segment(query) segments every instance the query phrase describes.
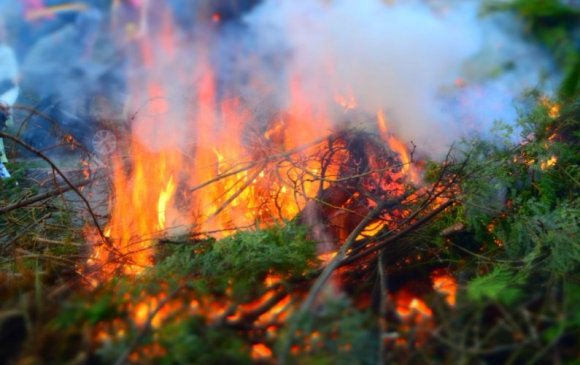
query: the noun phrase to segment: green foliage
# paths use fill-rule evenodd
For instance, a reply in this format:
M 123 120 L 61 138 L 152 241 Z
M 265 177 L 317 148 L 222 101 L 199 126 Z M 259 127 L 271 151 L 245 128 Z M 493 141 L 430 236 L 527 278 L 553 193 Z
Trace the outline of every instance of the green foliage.
M 454 246 L 470 249 L 455 274 L 466 278 L 465 294 L 458 297 L 458 309 L 444 315 L 461 326 L 449 328 L 448 337 L 453 337 L 457 330 L 473 315 L 472 320 L 488 319 L 477 327 L 477 333 L 488 331 L 501 343 L 523 342 L 510 357 L 501 357 L 492 361 L 517 363 L 521 361 L 540 363 L 548 361 L 548 353 L 555 348 L 567 359 L 577 356 L 580 310 L 580 288 L 577 283 L 580 270 L 580 202 L 578 194 L 580 190 L 580 154 L 577 147 L 580 136 L 580 106 L 577 101 L 563 101 L 558 116 L 554 111 L 555 102 L 536 96 L 536 107 L 519 121 L 520 143 L 515 144 L 507 129 L 500 129 L 503 135 L 494 142 L 468 141 L 462 147 L 469 159 L 462 184 L 462 217 L 455 218 L 466 224 L 469 233 L 452 238 Z M 518 332 L 497 330 L 502 320 L 507 321 L 533 323 L 533 330 L 524 335 Z M 471 336 L 470 331 L 460 336 Z M 482 341 L 480 336 L 473 341 Z
M 560 89 L 560 93 L 563 97 L 570 98 L 576 95 L 580 95 L 580 56 L 576 55 L 576 61 L 570 64 L 567 69 L 568 70 L 565 76 Z
M 508 257 L 515 259 L 523 257 L 524 262 L 530 266 L 535 266 L 559 274 L 575 273 L 580 267 L 580 240 L 578 240 L 580 223 L 578 220 L 580 216 L 579 201 L 573 201 L 574 206 L 563 203 L 552 209 L 546 204 L 531 200 L 522 206 L 521 211 L 508 218 L 498 230 L 497 235 L 506 245 Z
M 300 319 L 294 318 L 290 320 L 300 320 L 300 325 L 297 331 L 295 345 L 299 349 L 299 354 L 295 354 L 291 361 L 292 364 L 332 365 L 359 365 L 376 364 L 379 349 L 378 344 L 379 340 L 377 322 L 370 312 L 358 310 L 345 298 L 326 301 L 318 311 L 310 313 Z
M 516 10 L 526 17 L 559 17 L 568 16 L 572 17 L 580 14 L 578 11 L 571 7 L 566 5 L 560 0 L 544 0 L 540 1 L 534 0 L 513 0 L 506 5 L 504 5 Z
M 580 179 L 579 168 L 580 158 L 576 144 L 580 121 L 578 104 L 564 105 L 562 117 L 555 119 L 548 116 L 548 108 L 541 105 L 520 121 L 522 136 L 528 140 L 516 147 L 510 144 L 499 145 L 481 141 L 471 145 L 469 173 L 462 183 L 466 221 L 485 247 L 500 242 L 505 249 L 505 258 L 511 260 L 521 260 L 529 265 L 549 264 L 545 268 L 561 274 L 570 273 L 578 268 L 580 253 L 578 214 L 579 202 L 577 193 Z
M 221 240 L 209 240 L 166 247 L 160 252 L 157 264 L 138 278 L 120 278 L 104 285 L 92 293 L 93 298 L 78 297 L 66 306 L 55 322 L 58 328 L 81 327 L 85 326 L 109 328 L 108 333 L 116 333 L 110 328 L 123 328 L 128 335 L 103 342 L 97 352 L 103 363 L 113 363 L 143 328 L 143 324 L 135 319 L 136 304 L 148 306 L 150 312 L 160 305 L 171 306 L 170 315 L 163 317 L 163 326 L 148 329 L 133 353 L 140 364 L 252 364 L 250 354 L 253 342 L 244 333 L 216 321 L 211 309 L 212 303 L 226 303 L 233 307 L 259 299 L 268 289 L 265 279 L 267 275 L 275 275 L 281 279 L 280 285 L 287 285 L 284 281 L 304 276 L 316 267 L 315 244 L 306 238 L 306 228 L 291 224 L 255 231 L 240 232 Z M 198 302 L 201 310 L 196 311 L 189 308 L 192 301 Z M 169 304 L 162 304 L 161 299 L 171 296 Z M 151 348 L 158 348 L 157 352 L 151 353 Z
M 565 75 L 559 93 L 562 98 L 572 99 L 580 94 L 580 46 L 578 42 L 578 33 L 580 29 L 580 11 L 577 6 L 567 5 L 562 0 L 521 0 L 501 1 L 493 0 L 487 2 L 487 9 L 501 11 L 510 10 L 516 12 L 525 20 L 532 35 L 546 45 L 562 68 Z
M 277 226 L 263 230 L 242 232 L 219 241 L 208 244 L 200 262 L 201 272 L 206 275 L 213 275 L 217 272 L 227 272 L 234 277 L 251 277 L 258 278 L 270 272 L 288 277 L 301 275 L 311 267 L 314 262 L 315 252 L 315 243 L 306 239 L 306 229 L 292 224 Z
M 230 329 L 209 325 L 203 316 L 190 316 L 176 320 L 169 320 L 160 328 L 146 335 L 132 354 L 130 363 L 164 365 L 178 364 L 209 365 L 234 364 L 238 365 L 251 364 L 250 351 L 250 346 L 240 333 Z M 98 351 L 100 359 L 103 364 L 114 363 L 128 345 L 130 337 L 116 342 L 105 343 Z
M 158 263 L 150 274 L 166 280 L 177 275 L 203 277 L 204 281 L 199 281 L 192 284 L 201 292 L 225 293 L 226 289 L 231 289 L 236 300 L 246 300 L 255 294 L 268 273 L 286 279 L 304 275 L 316 266 L 316 245 L 306 237 L 306 228 L 292 224 L 288 224 L 283 226 L 275 226 L 267 229 L 241 232 L 218 241 L 210 240 L 200 242 L 191 247 L 185 246 L 179 247 Z
M 508 269 L 500 267 L 496 267 L 492 272 L 486 275 L 477 277 L 470 282 L 467 289 L 468 297 L 472 300 L 478 302 L 483 302 L 488 299 L 510 305 L 522 298 L 524 294 L 520 286 L 524 282 L 525 278 L 521 277 L 514 277 L 512 272 Z
M 68 302 L 64 303 L 58 316 L 56 316 L 52 322 L 56 329 L 61 330 L 83 323 L 87 323 L 91 325 L 95 325 L 101 322 L 113 319 L 119 315 L 118 302 L 108 293 L 98 293 L 92 301 L 87 301 L 85 296 L 78 297 Z

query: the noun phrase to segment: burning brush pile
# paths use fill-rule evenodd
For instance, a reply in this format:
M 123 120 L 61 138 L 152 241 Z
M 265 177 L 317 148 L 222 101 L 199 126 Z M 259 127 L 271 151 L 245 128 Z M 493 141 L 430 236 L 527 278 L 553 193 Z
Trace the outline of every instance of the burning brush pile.
M 110 213 L 102 227 L 98 217 L 83 229 L 89 248 L 78 246 L 64 216 L 54 214 L 59 194 L 34 196 L 3 208 L 3 224 L 10 218 L 13 231 L 30 215 L 45 228 L 26 226 L 15 246 L 5 246 L 2 257 L 14 268 L 1 293 L 14 310 L 0 312 L 3 355 L 17 363 L 126 364 L 279 364 L 320 364 L 423 363 L 427 356 L 438 362 L 479 360 L 491 363 L 508 359 L 570 357 L 577 352 L 575 297 L 577 286 L 573 281 L 551 286 L 550 280 L 573 280 L 580 260 L 575 254 L 577 196 L 569 178 L 579 163 L 574 147 L 579 117 L 577 104 L 562 106 L 541 98 L 534 116 L 529 116 L 526 142 L 505 149 L 473 140 L 459 161 L 451 152 L 443 163 L 420 163 L 390 132 L 383 112 L 371 117 L 376 130 L 347 128 L 330 132 L 307 143 L 284 148 L 290 113 L 278 114 L 264 129 L 248 136 L 242 150 L 230 143 L 207 150 L 197 146 L 192 156 L 206 162 L 213 174 L 192 183 L 184 164 L 171 171 L 170 161 L 189 161 L 185 151 L 152 150 L 132 140 L 125 151 L 111 157 Z M 499 182 L 512 191 L 498 200 L 496 186 Z M 226 147 L 244 155 L 233 162 Z M 517 242 L 532 243 L 528 251 Z M 90 189 L 76 192 L 90 197 Z
M 457 180 L 461 167 L 449 159 L 441 170 L 436 172 L 429 182 L 424 181 L 422 164 L 413 160 L 412 152 L 390 132 L 384 112 L 366 118 L 374 122 L 374 129 L 346 128 L 332 131 L 313 126 L 312 131 L 299 131 L 295 112 L 276 113 L 262 130 L 243 128 L 253 117 L 234 100 L 224 102 L 214 124 L 221 124 L 228 133 L 214 140 L 221 142 L 210 148 L 194 145 L 189 153 L 171 148 L 154 151 L 133 139 L 128 150 L 112 157 L 113 181 L 110 219 L 102 229 L 86 229 L 94 246 L 83 272 L 88 285 L 99 287 L 115 278 L 132 283 L 133 288 L 116 296 L 121 301 L 110 304 L 125 314 L 125 320 L 101 321 L 96 330 L 97 342 L 109 346 L 123 341 L 136 329 L 139 340 L 118 360 L 142 363 L 174 352 L 156 339 L 168 327 L 193 320 L 200 326 L 196 331 L 232 331 L 255 361 L 272 362 L 294 354 L 310 354 L 332 345 L 349 354 L 354 344 L 341 343 L 340 330 L 334 329 L 327 334 L 305 333 L 300 323 L 309 315 L 316 322 L 348 303 L 362 310 L 373 310 L 384 319 L 384 328 L 375 328 L 385 336 L 384 347 L 408 346 L 426 340 L 433 313 L 423 300 L 427 296 L 440 296 L 444 306 L 454 306 L 456 284 L 445 263 L 429 263 L 441 249 L 429 247 L 420 238 L 434 218 L 452 206 L 459 191 Z M 283 357 L 274 357 L 274 345 L 284 339 Z M 208 343 L 215 356 L 227 349 Z M 400 331 L 417 331 L 421 333 L 409 337 Z M 313 113 L 312 120 L 323 120 Z M 198 134 L 213 133 L 202 129 Z
M 1 298 L 8 298 L 0 313 L 0 364 L 288 364 L 561 363 L 578 355 L 580 248 L 578 244 L 578 101 L 571 95 L 554 100 L 537 91 L 528 96 L 528 112 L 516 128 L 524 138 L 515 137 L 509 126 L 502 139 L 470 138 L 444 149 L 464 134 L 453 128 L 490 123 L 498 103 L 480 113 L 472 105 L 486 99 L 509 99 L 514 90 L 501 91 L 493 84 L 520 77 L 509 67 L 493 79 L 477 84 L 480 74 L 459 80 L 457 70 L 480 67 L 464 64 L 479 51 L 470 37 L 448 35 L 455 28 L 477 33 L 464 15 L 477 8 L 396 4 L 369 0 L 353 7 L 354 2 L 243 2 L 245 15 L 200 6 L 190 13 L 176 13 L 174 2 L 115 2 L 104 18 L 91 11 L 81 32 L 90 46 L 110 41 L 121 52 L 126 71 L 115 70 L 126 90 L 99 96 L 95 125 L 111 127 L 94 135 L 102 150 L 83 153 L 80 172 L 67 171 L 47 151 L 13 134 L 0 131 L 0 136 L 43 161 L 51 172 L 41 191 L 17 168 L 12 179 L 0 181 L 0 250 Z M 76 158 L 84 146 L 68 133 L 61 138 Z M 345 33 L 344 20 L 352 20 L 362 31 Z M 398 39 L 397 26 L 409 32 L 409 42 Z M 445 106 L 453 110 L 458 124 L 449 121 Z M 426 41 L 416 52 L 405 44 Z M 116 39 L 100 39 L 95 28 Z M 42 112 L 28 108 L 29 113 L 48 119 Z M 16 123 L 26 130 L 30 117 Z

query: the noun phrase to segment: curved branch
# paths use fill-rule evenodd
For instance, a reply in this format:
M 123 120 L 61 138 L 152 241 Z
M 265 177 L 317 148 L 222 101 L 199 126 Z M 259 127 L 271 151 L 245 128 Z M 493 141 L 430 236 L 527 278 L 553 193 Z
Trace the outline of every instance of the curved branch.
M 57 172 L 57 173 L 70 188 L 72 190 L 76 193 L 83 202 L 86 207 L 101 238 L 109 247 L 110 245 L 109 241 L 106 238 L 102 229 L 99 224 L 95 214 L 89 202 L 86 198 L 80 191 L 56 165 L 52 160 L 39 150 L 20 139 L 12 135 L 0 131 L 0 137 L 8 139 L 20 145 L 29 151 L 33 153 L 49 164 L 53 170 Z
M 74 189 L 70 186 L 58 186 L 55 190 L 45 193 L 36 195 L 13 204 L 0 208 L 0 214 L 4 214 L 14 210 L 34 204 L 42 201 L 62 195 Z M 85 186 L 95 181 L 96 179 L 94 176 L 93 178 L 81 181 L 73 185 L 79 188 Z

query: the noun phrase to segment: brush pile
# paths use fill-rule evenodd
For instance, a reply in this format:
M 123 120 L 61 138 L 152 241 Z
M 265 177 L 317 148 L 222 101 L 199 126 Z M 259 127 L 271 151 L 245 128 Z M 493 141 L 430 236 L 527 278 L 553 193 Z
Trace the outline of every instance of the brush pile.
M 79 209 L 79 201 L 67 207 L 55 204 L 69 200 L 41 192 L 15 202 L 2 216 L 4 227 L 13 227 L 15 214 L 29 227 L 26 238 L 3 243 L 3 295 L 5 301 L 0 334 L 17 342 L 2 350 L 15 361 L 86 364 L 178 362 L 208 364 L 229 363 L 374 363 L 378 360 L 420 364 L 427 356 L 445 361 L 472 359 L 499 361 L 534 356 L 541 359 L 573 356 L 574 311 L 569 311 L 576 288 L 572 282 L 548 286 L 549 277 L 572 278 L 578 266 L 573 255 L 561 255 L 560 246 L 570 253 L 575 244 L 560 245 L 578 235 L 568 218 L 577 207 L 577 196 L 571 192 L 570 177 L 577 173 L 578 157 L 570 148 L 578 123 L 577 108 L 571 107 L 555 119 L 548 115 L 550 108 L 542 105 L 528 123 L 535 130 L 535 138 L 516 148 L 497 150 L 480 142 L 471 144 L 469 154 L 454 150 L 443 163 L 426 165 L 423 184 L 413 185 L 399 157 L 375 134 L 351 130 L 334 134 L 316 143 L 315 154 L 271 156 L 263 166 L 291 163 L 300 174 L 295 186 L 303 186 L 308 179 L 316 182 L 316 194 L 291 221 L 240 231 L 217 240 L 205 234 L 160 237 L 154 241 L 150 266 L 137 275 L 126 275 L 122 265 L 131 265 L 130 257 L 115 263 L 116 278 L 103 280 L 96 266 L 85 266 L 92 253 L 81 246 L 80 228 L 71 218 L 71 208 Z M 534 246 L 525 251 L 512 252 L 525 232 Z M 31 194 L 29 187 L 13 186 L 8 180 L 3 186 L 21 194 Z M 542 283 L 531 295 L 523 296 L 531 282 Z M 305 167 L 312 158 L 322 166 L 317 172 Z M 529 215 L 531 206 L 544 206 L 544 214 Z M 498 198 L 496 184 L 505 184 L 506 193 Z M 565 323 L 569 326 L 558 333 L 550 330 Z M 15 291 L 29 294 L 14 302 Z

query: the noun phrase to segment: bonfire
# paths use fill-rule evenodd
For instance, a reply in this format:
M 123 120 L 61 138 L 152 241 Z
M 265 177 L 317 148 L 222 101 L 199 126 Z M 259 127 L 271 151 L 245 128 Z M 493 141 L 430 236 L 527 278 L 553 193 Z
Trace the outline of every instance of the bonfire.
M 511 63 L 501 63 L 501 71 L 473 71 L 480 63 L 470 37 L 447 32 L 469 23 L 458 18 L 475 9 L 446 5 L 399 5 L 395 2 L 366 1 L 361 6 L 313 0 L 298 6 L 274 1 L 218 2 L 176 11 L 174 3 L 114 1 L 106 10 L 84 4 L 35 8 L 29 21 L 80 12 L 73 25 L 53 40 L 73 31 L 84 46 L 76 72 L 86 78 L 86 97 L 75 112 L 91 123 L 92 132 L 79 135 L 55 114 L 68 119 L 69 109 L 55 113 L 46 104 L 1 106 L 16 122 L 17 130 L 0 131 L 17 163 L 7 165 L 13 176 L 0 181 L 0 262 L 1 296 L 7 300 L 0 308 L 0 364 L 299 364 L 564 363 L 578 355 L 577 281 L 580 258 L 578 243 L 578 103 L 574 80 L 580 68 L 572 66 L 558 99 L 541 90 L 527 94 L 528 108 L 520 123 L 506 126 L 502 137 L 488 137 L 483 126 L 502 107 L 496 101 L 517 92 L 511 82 L 524 80 Z M 387 38 L 396 51 L 389 53 L 371 36 L 402 28 L 409 31 L 409 43 L 431 36 L 421 50 L 449 44 L 447 53 L 414 51 L 391 33 Z M 557 5 L 566 20 L 579 18 L 574 6 Z M 61 108 L 75 104 L 70 90 L 63 84 Z M 408 15 L 423 22 L 421 31 L 407 28 Z M 54 134 L 49 145 L 34 138 L 38 131 Z M 351 15 L 361 34 L 342 23 Z M 367 18 L 393 21 L 367 27 Z M 122 74 L 122 92 L 109 89 Z M 395 68 L 418 73 L 402 77 Z M 35 68 L 24 73 L 33 80 Z

